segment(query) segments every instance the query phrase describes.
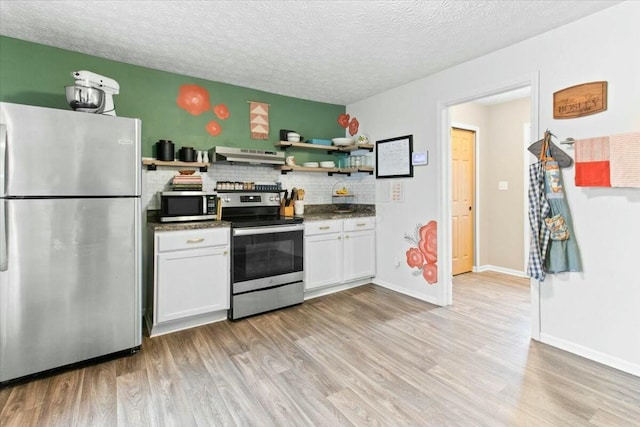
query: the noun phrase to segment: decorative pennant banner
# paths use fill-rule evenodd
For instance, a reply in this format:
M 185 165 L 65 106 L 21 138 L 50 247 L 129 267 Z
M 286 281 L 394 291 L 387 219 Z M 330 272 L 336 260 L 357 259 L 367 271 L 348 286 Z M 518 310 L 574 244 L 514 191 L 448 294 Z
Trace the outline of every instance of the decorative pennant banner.
M 249 101 L 250 105 L 250 125 L 251 139 L 262 140 L 267 140 L 269 137 L 269 104 L 251 101 Z

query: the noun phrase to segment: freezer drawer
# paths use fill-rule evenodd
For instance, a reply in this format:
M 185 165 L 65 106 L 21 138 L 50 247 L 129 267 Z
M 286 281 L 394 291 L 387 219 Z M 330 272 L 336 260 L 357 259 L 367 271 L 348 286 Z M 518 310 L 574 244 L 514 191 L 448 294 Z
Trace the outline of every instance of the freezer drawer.
M 6 219 L 6 270 L 0 273 L 0 382 L 139 346 L 141 342 L 140 200 L 136 198 L 113 198 L 109 199 L 34 199 L 0 200 Z

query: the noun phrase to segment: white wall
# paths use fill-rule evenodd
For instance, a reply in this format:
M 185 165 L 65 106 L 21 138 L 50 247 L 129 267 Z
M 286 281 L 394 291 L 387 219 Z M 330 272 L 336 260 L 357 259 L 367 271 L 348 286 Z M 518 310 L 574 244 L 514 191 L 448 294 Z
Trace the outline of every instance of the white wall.
M 449 263 L 442 258 L 448 254 L 444 210 L 448 177 L 442 159 L 447 157 L 442 145 L 448 148 L 446 122 L 440 117 L 446 106 L 510 86 L 527 79 L 539 79 L 539 126 L 532 131 L 540 136 L 548 128 L 561 139 L 568 137 L 580 138 L 614 134 L 640 130 L 640 1 L 628 1 L 576 22 L 442 72 L 348 106 L 347 112 L 358 117 L 362 129 L 373 141 L 409 134 L 414 134 L 414 151 L 429 151 L 429 166 L 416 167 L 413 179 L 404 179 L 406 194 L 403 203 L 377 202 L 378 228 L 378 283 L 433 302 L 447 301 L 443 286 L 450 274 Z M 567 197 L 573 217 L 575 233 L 582 252 L 584 272 L 550 276 L 541 284 L 540 307 L 540 338 L 544 341 L 640 376 L 640 275 L 637 268 L 640 254 L 640 189 L 605 189 L 574 187 L 574 168 L 563 169 Z M 608 80 L 608 111 L 579 119 L 557 120 L 552 119 L 553 92 L 573 85 L 598 80 Z M 440 267 L 438 284 L 429 285 L 406 265 L 404 255 L 409 246 L 403 237 L 415 224 L 438 220 L 438 256 Z

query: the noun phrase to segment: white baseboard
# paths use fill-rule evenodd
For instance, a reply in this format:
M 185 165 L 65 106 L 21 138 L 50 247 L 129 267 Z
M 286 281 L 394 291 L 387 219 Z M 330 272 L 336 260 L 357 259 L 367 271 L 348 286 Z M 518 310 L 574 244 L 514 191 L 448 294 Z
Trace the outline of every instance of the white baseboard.
M 227 310 L 222 310 L 211 313 L 207 313 L 167 322 L 166 322 L 152 326 L 152 322 L 148 315 L 146 317 L 146 321 L 148 333 L 151 338 L 170 333 L 188 329 L 195 327 L 217 322 L 227 320 Z
M 408 290 L 407 289 L 378 279 L 375 279 L 370 282 L 399 293 L 439 306 L 444 306 L 438 299 L 438 298 L 433 296 L 415 292 Z
M 584 357 L 588 359 L 630 374 L 640 377 L 640 365 L 603 353 L 544 333 L 540 333 L 540 342 L 544 343 L 568 352 Z
M 332 285 L 318 289 L 309 290 L 304 292 L 304 301 L 311 299 L 345 290 L 361 286 L 365 284 L 372 283 L 370 279 L 365 279 L 347 283 L 346 284 Z
M 525 272 L 492 265 L 482 265 L 484 266 L 473 267 L 473 272 L 479 272 L 490 271 L 497 272 L 514 276 L 526 278 L 528 276 Z

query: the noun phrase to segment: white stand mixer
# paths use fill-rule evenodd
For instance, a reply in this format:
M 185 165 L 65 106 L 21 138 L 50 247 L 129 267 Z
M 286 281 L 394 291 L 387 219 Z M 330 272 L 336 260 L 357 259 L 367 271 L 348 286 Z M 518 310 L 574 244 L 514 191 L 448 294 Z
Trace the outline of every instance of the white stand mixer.
M 75 80 L 75 86 L 67 86 L 67 99 L 74 110 L 115 116 L 115 108 L 112 95 L 119 94 L 119 84 L 114 80 L 104 76 L 84 70 L 74 71 L 70 74 Z M 96 96 L 96 92 L 102 92 L 102 96 Z

